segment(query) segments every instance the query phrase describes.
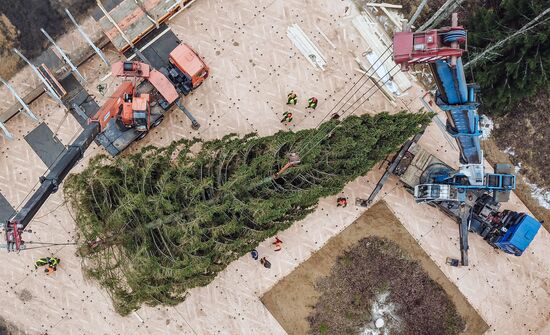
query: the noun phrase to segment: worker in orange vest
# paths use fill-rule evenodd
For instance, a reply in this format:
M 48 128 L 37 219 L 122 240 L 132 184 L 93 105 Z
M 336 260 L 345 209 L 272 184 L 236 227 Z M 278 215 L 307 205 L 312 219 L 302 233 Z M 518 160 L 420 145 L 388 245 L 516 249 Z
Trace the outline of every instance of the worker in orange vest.
M 35 269 L 42 266 L 47 265 L 47 268 L 43 271 L 49 274 L 57 270 L 57 266 L 60 262 L 60 259 L 56 257 L 47 257 L 39 259 L 35 263 Z
M 280 251 L 282 249 L 282 245 L 283 241 L 281 240 L 276 236 L 275 239 L 275 241 L 271 244 L 275 245 L 275 251 Z

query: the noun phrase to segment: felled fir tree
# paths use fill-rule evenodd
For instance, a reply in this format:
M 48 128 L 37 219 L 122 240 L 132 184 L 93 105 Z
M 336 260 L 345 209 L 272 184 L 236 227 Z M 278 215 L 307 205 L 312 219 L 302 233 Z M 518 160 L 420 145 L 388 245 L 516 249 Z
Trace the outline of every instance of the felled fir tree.
M 83 257 L 87 273 L 101 283 L 109 292 L 119 313 L 127 314 L 141 305 L 175 304 L 183 300 L 187 289 L 207 284 L 231 262 L 253 249 L 258 243 L 284 229 L 313 211 L 320 198 L 337 194 L 349 182 L 366 173 L 379 161 L 398 149 L 403 142 L 429 123 L 431 115 L 403 113 L 392 115 L 384 113 L 373 116 L 352 116 L 342 121 L 332 120 L 315 129 L 296 132 L 280 132 L 272 136 L 260 138 L 252 134 L 243 137 L 228 136 L 216 141 L 181 140 L 165 148 L 147 147 L 137 154 L 115 158 L 96 157 L 82 173 L 72 176 L 67 180 L 65 192 L 77 214 L 76 218 L 81 244 L 79 251 Z M 290 152 L 299 154 L 301 162 L 276 178 L 271 177 L 287 163 Z

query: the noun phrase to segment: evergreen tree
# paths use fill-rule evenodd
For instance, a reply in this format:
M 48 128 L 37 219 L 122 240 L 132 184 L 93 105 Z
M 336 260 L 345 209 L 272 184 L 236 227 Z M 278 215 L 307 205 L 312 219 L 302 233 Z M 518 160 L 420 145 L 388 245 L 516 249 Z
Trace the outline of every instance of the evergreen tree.
M 73 175 L 67 180 L 65 191 L 77 213 L 76 220 L 81 242 L 79 252 L 83 256 L 86 272 L 101 283 L 111 294 L 117 311 L 125 315 L 142 305 L 175 304 L 183 300 L 187 289 L 207 284 L 232 261 L 253 249 L 258 243 L 284 229 L 314 210 L 320 198 L 337 194 L 347 183 L 364 174 L 430 121 L 431 114 L 408 114 L 403 112 L 396 115 L 352 116 L 342 121 L 333 120 L 316 129 L 296 132 L 280 132 L 272 136 L 259 138 L 252 134 L 240 138 L 230 135 L 216 141 L 181 140 L 165 148 L 147 147 L 137 154 L 112 159 L 104 156 L 96 157 L 82 173 Z M 287 162 L 289 153 L 299 153 L 302 163 L 289 169 L 278 178 L 271 178 Z
M 481 87 L 484 112 L 495 115 L 504 114 L 516 103 L 537 93 L 539 89 L 549 86 L 550 63 L 550 15 L 546 15 L 525 33 L 511 39 L 482 62 L 475 65 L 472 70 L 475 80 Z M 490 1 L 486 6 L 476 7 L 468 20 L 468 40 L 471 58 L 480 53 L 485 49 L 506 38 L 527 24 L 550 6 L 550 0 L 503 0 L 495 2 Z

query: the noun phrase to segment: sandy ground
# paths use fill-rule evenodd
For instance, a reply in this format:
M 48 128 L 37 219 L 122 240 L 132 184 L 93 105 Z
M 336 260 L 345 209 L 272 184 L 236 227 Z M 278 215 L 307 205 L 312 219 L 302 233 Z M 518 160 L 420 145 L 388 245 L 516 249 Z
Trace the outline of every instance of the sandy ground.
M 483 334 L 489 327 L 456 287 L 441 271 L 403 226 L 387 206 L 383 200 L 374 205 L 356 221 L 339 234 L 331 238 L 326 245 L 298 267 L 289 275 L 284 278 L 260 299 L 286 331 L 290 334 L 307 334 L 309 330 L 309 325 L 306 318 L 311 313 L 319 295 L 315 288 L 315 283 L 321 278 L 329 275 L 332 267 L 335 263 L 338 256 L 364 238 L 370 236 L 384 237 L 399 244 L 413 259 L 419 260 L 423 268 L 433 280 L 440 284 L 455 305 L 458 311 L 467 324 L 464 334 Z
M 195 114 L 202 126 L 198 133 L 191 130 L 187 119 L 180 111 L 171 111 L 163 123 L 130 151 L 149 145 L 166 145 L 177 139 L 197 136 L 206 140 L 220 138 L 230 133 L 245 134 L 256 130 L 262 137 L 286 129 L 296 130 L 315 127 L 320 115 L 326 114 L 358 77 L 354 53 L 359 56 L 369 47 L 350 23 L 357 11 L 346 12 L 346 8 L 354 8 L 351 1 L 247 0 L 232 0 L 230 6 L 220 0 L 197 0 L 191 7 L 169 22 L 176 34 L 198 52 L 212 69 L 212 75 L 201 88 L 184 99 L 185 106 Z M 210 285 L 190 290 L 186 301 L 176 306 L 151 308 L 146 306 L 126 318 L 117 315 L 107 294 L 95 282 L 83 277 L 80 262 L 72 245 L 29 250 L 16 254 L 0 253 L 3 269 L 0 279 L 5 285 L 0 304 L 7 307 L 0 314 L 11 323 L 30 334 L 70 335 L 123 334 L 272 334 L 277 335 L 287 333 L 258 298 L 359 217 L 367 209 L 351 205 L 344 209 L 335 210 L 335 196 L 321 200 L 316 211 L 279 235 L 285 242 L 285 249 L 277 254 L 272 250 L 271 239 L 261 243 L 257 250 L 269 258 L 273 266 L 268 272 L 247 255 L 229 265 Z M 470 235 L 470 268 L 452 268 L 444 264 L 446 256 L 460 256 L 457 224 L 434 208 L 417 204 L 396 179 L 391 177 L 380 194 L 402 224 L 445 275 L 462 293 L 491 328 L 485 333 L 498 334 L 550 334 L 550 260 L 547 256 L 550 245 L 550 236 L 545 229 L 541 230 L 526 254 L 519 258 L 498 253 L 477 236 Z M 46 168 L 24 139 L 36 125 L 20 114 L 6 124 L 16 137 L 11 143 L 1 136 L 0 190 L 9 202 L 16 206 L 22 203 Z M 69 242 L 75 240 L 75 225 L 61 190 L 48 199 L 31 224 L 32 232 L 24 238 L 34 242 Z M 44 94 L 30 106 L 52 129 L 61 124 L 57 137 L 66 145 L 81 129 L 72 116 L 62 122 L 65 111 Z M 297 22 L 327 55 L 329 63 L 325 71 L 314 70 L 292 45 L 286 36 L 286 27 Z M 379 91 L 355 113 L 395 112 L 400 109 L 418 110 L 423 91 L 416 86 L 392 106 Z M 286 107 L 286 95 L 293 88 L 301 98 L 314 94 L 321 101 L 315 113 L 306 113 L 301 105 L 293 109 L 297 123 L 288 128 L 279 122 Z M 430 125 L 420 144 L 453 167 L 459 154 L 451 149 L 437 126 Z M 87 87 L 100 103 L 106 98 L 97 91 L 97 84 L 110 70 L 95 56 L 79 69 L 87 79 Z M 376 169 L 347 185 L 342 193 L 351 199 L 368 196 L 384 171 Z M 61 258 L 62 263 L 55 276 L 45 276 L 32 267 L 34 260 L 50 253 Z M 37 83 L 37 79 L 28 71 L 12 84 L 20 91 Z M 73 171 L 78 171 L 94 156 L 104 151 L 93 144 Z M 62 37 L 59 42 L 68 50 L 83 48 L 78 38 Z M 523 211 L 528 210 L 513 194 L 511 201 L 503 207 Z M 111 46 L 103 50 L 112 62 L 121 58 Z M 314 27 L 319 27 L 338 48 L 333 49 Z M 116 88 L 116 81 L 107 78 L 108 94 Z M 98 28 L 90 23 L 84 27 L 94 35 Z M 21 300 L 25 291 L 31 299 Z

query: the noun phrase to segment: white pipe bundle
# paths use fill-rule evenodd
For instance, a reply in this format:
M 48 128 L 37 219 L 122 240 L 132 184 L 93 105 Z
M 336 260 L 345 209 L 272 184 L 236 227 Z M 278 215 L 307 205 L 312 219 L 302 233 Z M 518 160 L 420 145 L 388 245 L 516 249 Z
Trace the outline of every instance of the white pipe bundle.
M 294 25 L 288 27 L 287 32 L 288 38 L 292 41 L 294 45 L 314 67 L 316 66 L 323 70 L 327 63 L 326 59 L 316 45 L 309 39 L 305 33 L 297 24 L 292 24 Z

